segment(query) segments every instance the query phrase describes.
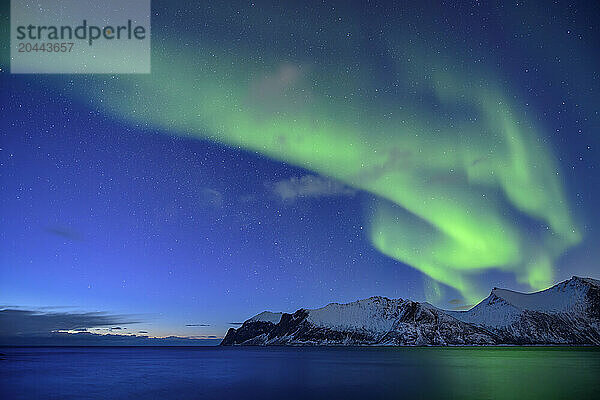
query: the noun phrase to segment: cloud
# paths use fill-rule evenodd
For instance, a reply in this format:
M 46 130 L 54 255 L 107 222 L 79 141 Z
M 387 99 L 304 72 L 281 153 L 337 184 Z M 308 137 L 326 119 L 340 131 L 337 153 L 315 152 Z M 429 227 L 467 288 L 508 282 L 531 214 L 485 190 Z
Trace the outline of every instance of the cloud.
M 123 345 L 218 345 L 220 341 L 219 337 L 210 335 L 202 336 L 171 336 L 163 338 L 155 338 L 133 334 L 125 335 L 121 333 L 109 333 L 114 331 L 122 332 L 128 328 L 123 326 L 142 322 L 128 315 L 116 315 L 100 312 L 91 312 L 85 313 L 30 310 L 15 307 L 0 309 L 0 346 L 7 345 L 37 345 L 41 346 L 60 345 L 72 346 Z M 147 334 L 149 331 L 138 331 L 139 334 Z M 99 331 L 104 333 L 95 333 L 90 330 Z
M 187 324 L 184 326 L 189 327 L 207 327 L 211 325 L 207 324 Z
M 335 196 L 349 196 L 354 194 L 355 190 L 345 185 L 339 181 L 315 175 L 306 175 L 299 178 L 295 177 L 288 179 L 275 182 L 268 185 L 276 195 L 285 201 L 292 201 L 298 198 L 315 198 Z
M 385 154 L 383 163 L 375 165 L 369 168 L 361 169 L 354 179 L 355 183 L 363 184 L 377 180 L 394 171 L 401 169 L 405 170 L 408 169 L 414 165 L 414 157 L 411 151 L 403 149 L 393 145 Z
M 229 325 L 243 325 L 243 322 L 230 322 Z
M 206 208 L 214 208 L 218 209 L 223 207 L 224 201 L 224 197 L 222 193 L 217 190 L 210 188 L 205 187 L 200 190 L 199 197 L 199 205 Z
M 458 299 L 452 299 L 447 303 L 451 304 L 451 309 L 456 310 L 468 310 L 474 306 L 476 305 L 474 304 L 465 304 L 462 300 Z
M 49 227 L 45 227 L 44 231 L 52 235 L 59 236 L 59 237 L 73 241 L 78 241 L 82 240 L 82 236 L 80 233 L 73 230 L 69 228 L 54 226 Z
M 14 335 L 21 336 L 43 335 L 58 331 L 72 331 L 104 326 L 110 326 L 132 324 L 140 322 L 135 320 L 131 316 L 119 315 L 115 315 L 99 312 L 78 313 L 72 312 L 49 312 L 38 310 L 11 309 L 0 309 L 0 336 L 10 336 Z
M 278 113 L 302 109 L 311 102 L 312 98 L 310 86 L 304 78 L 309 69 L 309 66 L 296 65 L 289 63 L 282 63 L 269 72 L 255 79 L 250 82 L 249 94 L 248 99 L 252 106 L 256 107 L 266 114 Z
M 459 311 L 464 310 L 468 310 L 475 306 L 477 304 L 463 304 L 465 305 L 461 305 L 453 307 L 453 309 Z

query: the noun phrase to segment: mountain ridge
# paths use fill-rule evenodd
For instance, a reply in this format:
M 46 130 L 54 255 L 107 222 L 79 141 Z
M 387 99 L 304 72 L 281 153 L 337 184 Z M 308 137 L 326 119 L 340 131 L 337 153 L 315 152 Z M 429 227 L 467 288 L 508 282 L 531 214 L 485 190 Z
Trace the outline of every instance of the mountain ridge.
M 438 308 L 429 303 L 375 296 L 344 304 L 332 303 L 318 309 L 300 309 L 293 313 L 276 313 L 265 311 L 247 320 L 237 329 L 229 329 L 220 345 L 396 345 L 400 346 L 439 345 L 554 344 L 587 345 L 600 345 L 600 281 L 590 278 L 583 278 L 574 276 L 545 290 L 528 294 L 494 287 L 489 296 L 467 311 L 451 311 Z

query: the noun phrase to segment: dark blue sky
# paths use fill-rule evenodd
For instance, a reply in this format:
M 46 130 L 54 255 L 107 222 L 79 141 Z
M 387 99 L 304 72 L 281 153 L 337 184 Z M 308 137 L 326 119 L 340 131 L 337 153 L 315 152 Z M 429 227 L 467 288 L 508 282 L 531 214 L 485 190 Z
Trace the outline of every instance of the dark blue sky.
M 346 195 L 282 200 L 270 185 L 289 178 L 307 176 L 310 172 L 272 161 L 258 155 L 202 141 L 169 136 L 163 132 L 136 129 L 108 119 L 80 105 L 47 92 L 42 96 L 22 79 L 8 78 L 11 96 L 3 96 L 2 106 L 6 116 L 2 121 L 2 131 L 15 133 L 2 138 L 3 191 L 12 195 L 3 197 L 2 292 L 3 304 L 32 307 L 53 305 L 140 315 L 149 322 L 138 327 L 166 334 L 220 334 L 229 322 L 238 322 L 265 309 L 291 310 L 302 307 L 316 307 L 331 301 L 346 301 L 376 295 L 420 297 L 419 273 L 376 252 L 365 239 L 362 216 L 365 194 L 358 192 Z M 210 323 L 212 328 L 185 328 L 185 324 Z
M 108 76 L 91 77 L 10 75 L 5 45 L 0 80 L 0 305 L 32 310 L 47 307 L 135 316 L 136 324 L 127 325 L 130 332 L 146 331 L 153 336 L 221 336 L 230 325 L 264 310 L 283 311 L 319 307 L 331 302 L 345 302 L 376 295 L 426 300 L 431 289 L 422 272 L 375 249 L 367 231 L 378 193 L 308 168 L 247 148 L 212 139 L 211 131 L 186 137 L 150 120 L 138 123 L 101 107 L 81 87 L 93 88 Z M 482 5 L 475 1 L 457 8 L 444 2 L 412 8 L 409 4 L 361 3 L 286 5 L 211 4 L 203 6 L 153 1 L 152 40 L 156 53 L 170 42 L 193 49 L 198 37 L 204 52 L 208 46 L 239 54 L 241 75 L 246 61 L 266 54 L 274 62 L 312 64 L 311 71 L 337 71 L 364 66 L 371 76 L 366 83 L 361 72 L 339 85 L 378 86 L 370 104 L 398 106 L 416 101 L 421 114 L 447 115 L 432 100 L 410 88 L 428 81 L 395 84 L 398 75 L 392 72 L 394 40 L 445 49 L 434 64 L 470 73 L 472 60 L 499 87 L 507 86 L 508 99 L 540 127 L 538 140 L 556 159 L 568 209 L 578 223 L 583 240 L 554 258 L 553 282 L 578 274 L 598 278 L 598 161 L 600 74 L 598 8 L 589 2 L 521 3 Z M 478 283 L 484 292 L 495 286 L 531 290 L 509 271 L 491 267 L 477 274 Z M 508 219 L 525 231 L 536 224 L 530 216 L 507 212 Z M 436 305 L 443 306 L 461 294 L 444 284 Z M 116 103 L 127 103 L 141 92 L 130 90 Z M 397 34 L 374 41 L 364 40 L 391 30 Z M 171 76 L 156 71 L 151 78 L 167 82 Z M 329 49 L 319 54 L 318 43 Z M 341 28 L 338 21 L 352 21 Z M 331 117 L 345 119 L 349 113 Z

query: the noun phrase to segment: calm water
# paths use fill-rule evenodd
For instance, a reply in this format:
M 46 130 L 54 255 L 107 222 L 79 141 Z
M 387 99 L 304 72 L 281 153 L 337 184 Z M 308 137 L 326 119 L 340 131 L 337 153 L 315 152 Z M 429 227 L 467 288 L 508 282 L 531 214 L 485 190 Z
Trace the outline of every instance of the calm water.
M 534 398 L 579 399 L 600 398 L 600 349 L 596 348 L 357 348 L 221 348 L 217 347 L 169 348 L 0 348 L 5 355 L 0 361 L 0 399 L 236 399 L 272 398 L 285 399 L 318 398 L 368 399 L 389 398 L 499 399 Z

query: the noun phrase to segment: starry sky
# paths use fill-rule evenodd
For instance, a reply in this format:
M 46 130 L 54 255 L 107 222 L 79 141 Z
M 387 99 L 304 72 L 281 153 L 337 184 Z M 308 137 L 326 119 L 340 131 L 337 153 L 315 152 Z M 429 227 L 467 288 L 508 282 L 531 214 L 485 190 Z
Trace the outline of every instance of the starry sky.
M 264 310 L 291 311 L 377 295 L 427 301 L 443 308 L 464 309 L 486 297 L 493 286 L 525 291 L 541 290 L 573 275 L 598 277 L 599 176 L 600 8 L 593 2 L 385 2 L 381 1 L 263 2 L 152 2 L 152 73 L 147 75 L 10 75 L 8 45 L 3 45 L 0 85 L 0 306 L 16 315 L 70 316 L 70 323 L 53 329 L 136 334 L 206 339 L 222 337 L 227 329 Z M 7 6 L 2 5 L 2 33 L 8 33 Z

